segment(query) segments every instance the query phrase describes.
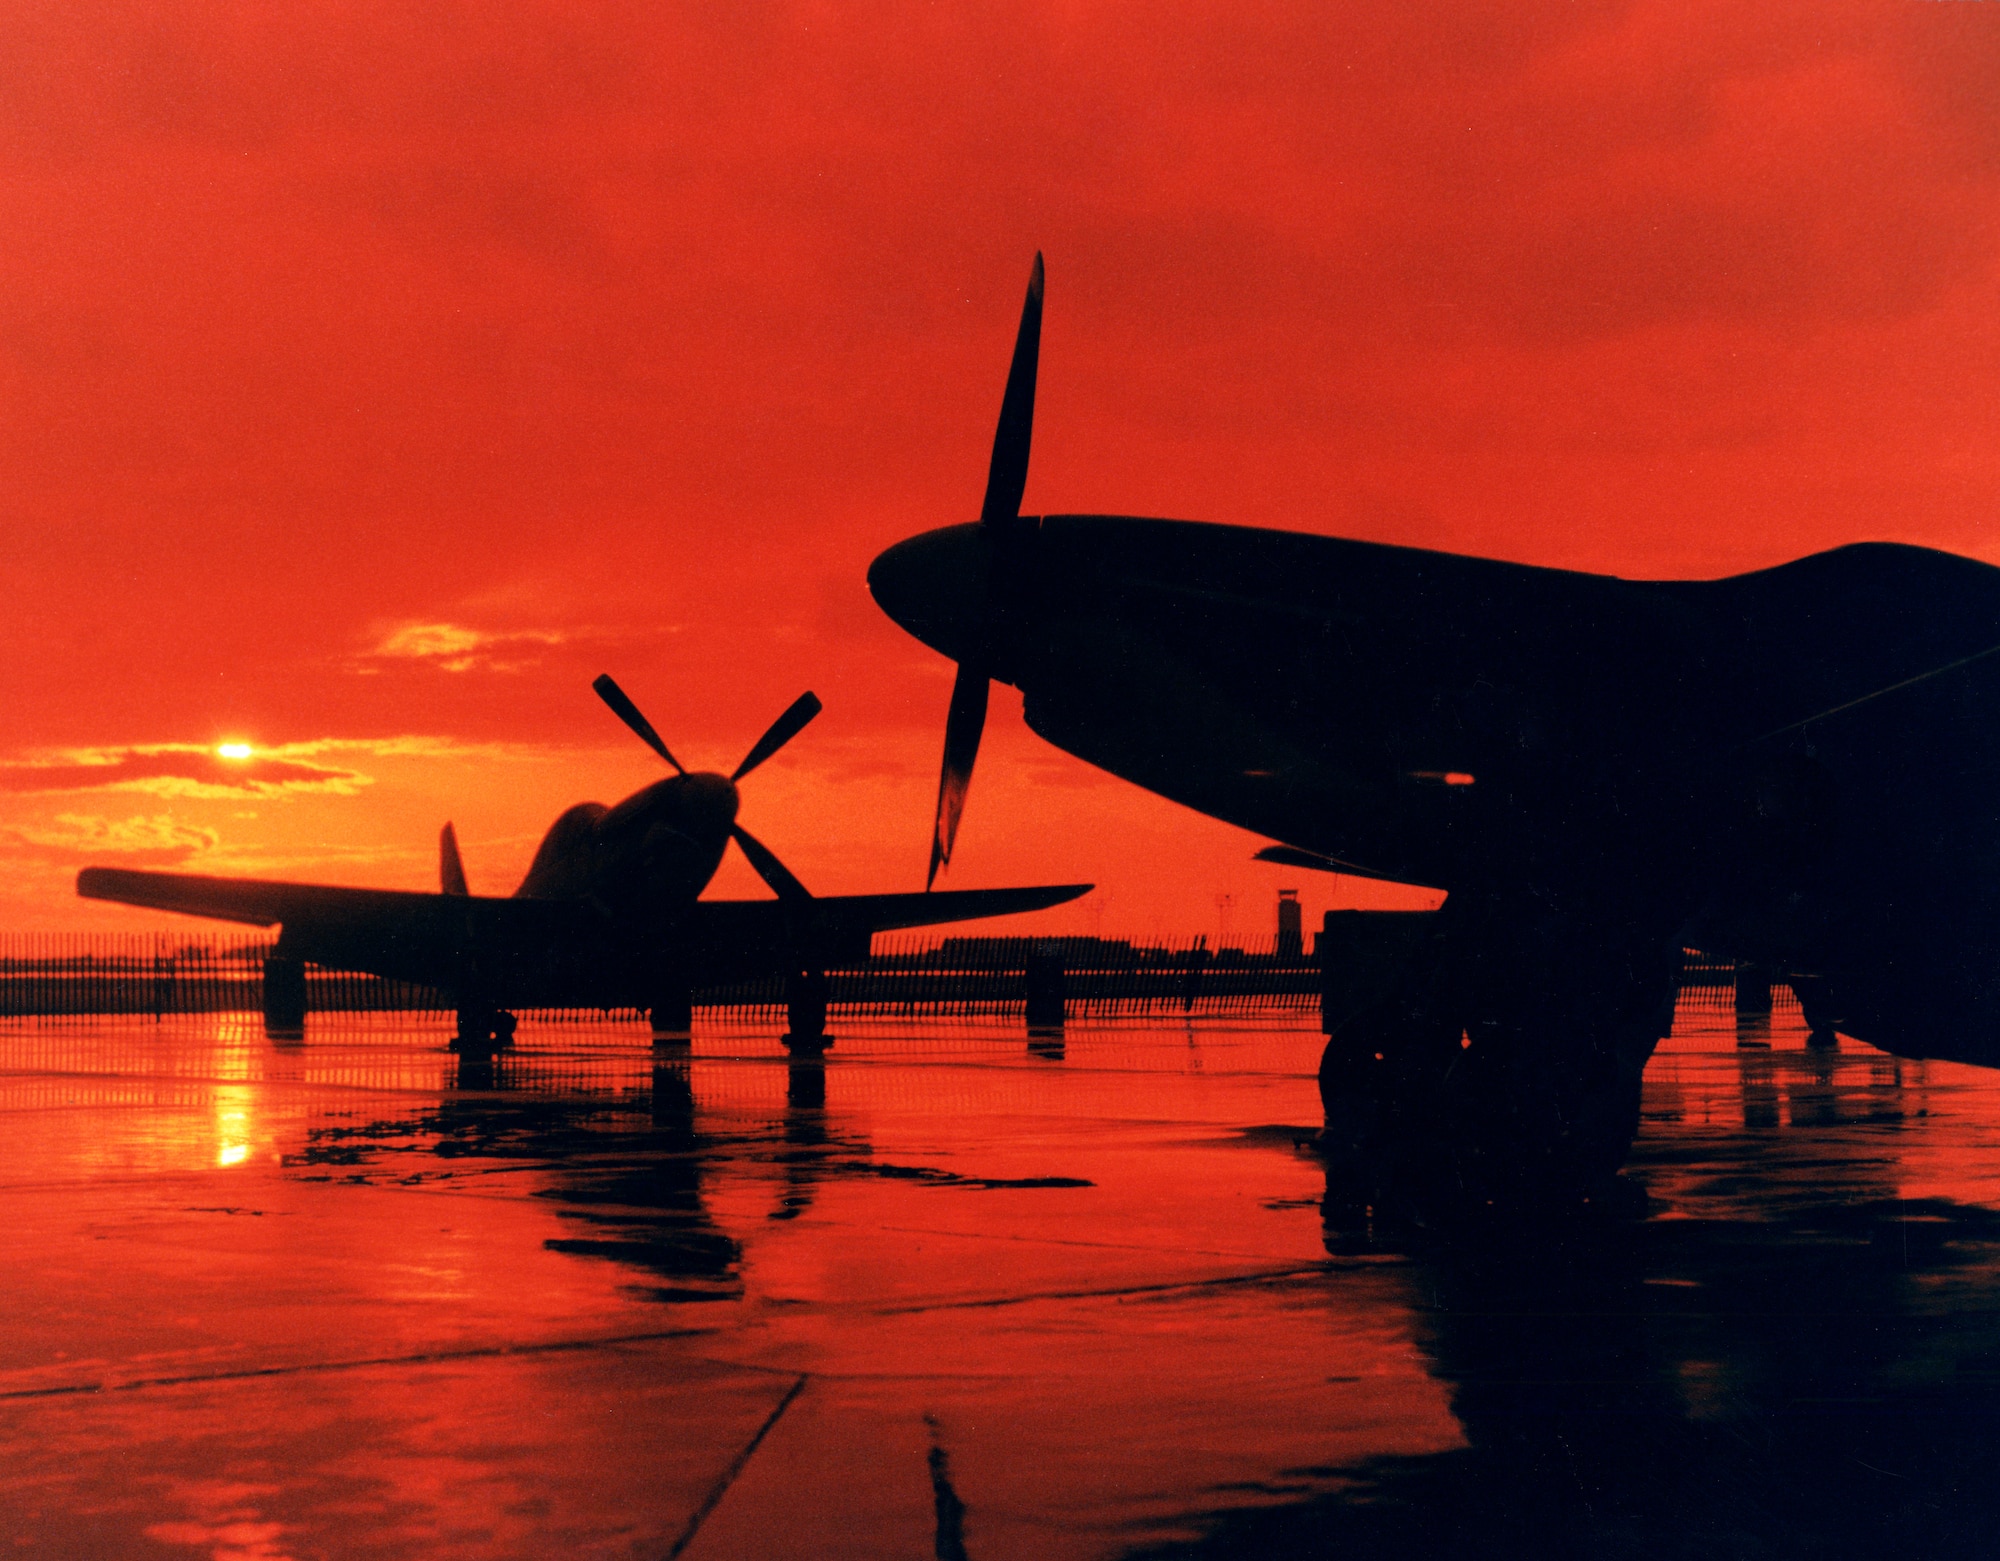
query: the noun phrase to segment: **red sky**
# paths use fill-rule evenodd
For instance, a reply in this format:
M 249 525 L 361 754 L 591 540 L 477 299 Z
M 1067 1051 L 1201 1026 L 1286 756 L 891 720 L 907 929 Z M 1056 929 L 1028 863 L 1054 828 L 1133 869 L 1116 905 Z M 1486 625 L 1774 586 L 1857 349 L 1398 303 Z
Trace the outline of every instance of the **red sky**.
M 22 4 L 0 15 L 0 926 L 155 926 L 160 919 L 75 902 L 73 871 L 91 860 L 428 888 L 439 824 L 456 819 L 475 891 L 510 891 L 548 819 L 585 795 L 610 801 L 658 772 L 586 686 L 609 669 L 690 762 L 728 766 L 803 687 L 828 712 L 746 787 L 745 820 L 820 892 L 920 888 L 950 668 L 875 611 L 862 578 L 872 555 L 912 531 L 975 517 L 1022 287 L 1037 247 L 1050 266 L 1030 510 L 1166 515 L 1313 530 L 1637 575 L 1720 575 L 1864 537 L 1922 542 L 2000 561 L 1999 5 L 1972 3 L 1357 6 L 711 6 Z M 1060 924 L 1131 932 L 1215 930 L 1218 893 L 1236 895 L 1236 931 L 1267 931 L 1274 888 L 1299 881 L 1312 913 L 1356 887 L 1247 863 L 1258 842 L 1106 778 L 1040 744 L 998 700 L 950 883 L 1093 879 L 1109 890 Z M 224 738 L 266 751 L 244 768 L 212 759 Z M 733 861 L 716 892 L 763 892 Z

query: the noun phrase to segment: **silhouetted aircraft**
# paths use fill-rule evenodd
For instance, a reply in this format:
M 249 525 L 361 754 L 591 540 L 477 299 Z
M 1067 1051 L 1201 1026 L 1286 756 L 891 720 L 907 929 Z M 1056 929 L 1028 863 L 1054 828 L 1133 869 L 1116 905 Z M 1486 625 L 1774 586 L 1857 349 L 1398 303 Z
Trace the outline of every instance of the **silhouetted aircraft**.
M 282 924 L 267 976 L 267 1016 L 279 1030 L 304 1022 L 304 962 L 430 985 L 449 993 L 459 1010 L 459 1044 L 472 1049 L 505 1042 L 513 1028 L 511 1007 L 635 1005 L 651 1009 L 656 1030 L 685 1031 L 694 984 L 782 972 L 788 975 L 794 1037 L 809 1045 L 824 1031 L 826 965 L 865 958 L 873 933 L 1046 908 L 1079 897 L 1088 885 L 1006 888 L 955 893 L 816 897 L 737 820 L 738 782 L 781 749 L 822 707 L 809 692 L 782 714 L 729 775 L 686 771 L 636 707 L 607 675 L 592 686 L 621 719 L 677 772 L 610 807 L 586 802 L 566 810 L 550 827 L 514 897 L 470 896 L 452 827 L 442 833 L 439 895 L 89 867 L 77 879 L 82 896 L 262 926 Z M 699 900 L 732 839 L 776 896 L 776 900 Z
M 1007 381 L 980 521 L 914 536 L 875 559 L 868 582 L 891 618 L 959 664 L 947 725 L 930 874 L 950 858 L 993 678 L 1020 688 L 1028 726 L 1058 747 L 1173 800 L 1277 840 L 1276 860 L 1445 889 L 1449 896 L 1382 999 L 1336 1029 L 1321 1068 L 1331 1151 L 1387 1161 L 1390 1180 L 1436 1178 L 1506 1192 L 1602 1183 L 1636 1131 L 1640 1071 L 1669 1020 L 1683 944 L 1793 973 L 1811 1019 L 1896 1053 L 2000 1064 L 2000 569 L 1942 552 L 1885 543 L 1848 546 L 1742 576 L 1707 581 L 1635 581 L 1328 537 L 1118 516 L 1022 516 L 1043 297 L 1038 255 Z

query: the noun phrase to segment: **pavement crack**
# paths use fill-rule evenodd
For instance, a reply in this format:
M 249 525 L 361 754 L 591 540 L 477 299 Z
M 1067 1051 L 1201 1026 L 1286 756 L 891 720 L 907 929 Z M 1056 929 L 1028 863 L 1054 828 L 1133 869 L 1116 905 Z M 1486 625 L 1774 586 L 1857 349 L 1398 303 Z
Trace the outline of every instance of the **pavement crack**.
M 718 1331 L 713 1328 L 687 1328 L 524 1344 L 509 1343 L 387 1356 L 202 1372 L 114 1381 L 79 1382 L 39 1388 L 0 1390 L 0 1402 L 133 1391 L 144 1389 L 347 1371 L 388 1366 L 426 1364 L 514 1356 L 526 1356 L 595 1349 L 710 1335 Z
M 1166 1281 L 1113 1287 L 1039 1291 L 1011 1295 L 919 1302 L 875 1309 L 875 1315 L 902 1315 L 935 1311 L 997 1308 L 1053 1300 L 1107 1299 L 1252 1285 L 1290 1278 L 1334 1273 L 1333 1265 L 1322 1262 L 1204 1279 Z
M 767 1435 L 806 1386 L 810 1377 L 800 1374 L 690 1517 L 686 1527 L 667 1553 L 666 1561 L 673 1561 L 682 1554 L 740 1475 Z

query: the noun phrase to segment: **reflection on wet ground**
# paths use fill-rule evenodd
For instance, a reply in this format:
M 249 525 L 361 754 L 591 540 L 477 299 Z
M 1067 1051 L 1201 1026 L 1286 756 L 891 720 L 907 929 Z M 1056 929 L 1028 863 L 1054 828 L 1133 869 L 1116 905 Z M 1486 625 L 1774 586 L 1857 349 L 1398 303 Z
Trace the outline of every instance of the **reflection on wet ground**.
M 524 1029 L 519 1052 L 461 1074 L 442 1033 L 382 1020 L 275 1046 L 243 1019 L 0 1027 L 0 1268 L 10 1324 L 0 1336 L 0 1511 L 23 1552 L 97 1556 L 998 1556 L 1989 1555 L 2000 1527 L 2000 1073 L 1809 1048 L 1795 1025 L 1727 1029 L 1728 1015 L 1691 1010 L 1652 1066 L 1633 1177 L 1652 1194 L 1646 1214 L 1477 1233 L 1387 1229 L 1324 1207 L 1325 1179 L 1298 1143 L 1315 1123 L 1318 1034 L 1294 1021 L 1073 1025 L 1064 1039 L 896 1019 L 850 1024 L 824 1065 L 790 1062 L 770 1034 L 703 1034 L 683 1061 L 658 1060 L 636 1028 Z

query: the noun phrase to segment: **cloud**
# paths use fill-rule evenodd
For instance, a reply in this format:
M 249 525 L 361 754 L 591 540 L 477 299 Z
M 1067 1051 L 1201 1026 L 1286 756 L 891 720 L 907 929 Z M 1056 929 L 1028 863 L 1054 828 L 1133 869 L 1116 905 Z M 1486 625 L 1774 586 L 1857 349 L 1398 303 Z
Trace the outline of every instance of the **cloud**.
M 1028 510 L 1166 515 L 1303 529 L 1633 575 L 1716 575 L 1871 536 L 2000 556 L 1999 319 L 2000 33 L 1995 5 L 1648 0 L 1408 7 L 1367 3 L 1121 7 L 1038 0 L 1011 7 L 683 7 L 520 0 L 500 8 L 70 4 L 0 7 L 0 166 L 8 196 L 8 285 L 0 291 L 0 512 L 10 596 L 0 623 L 0 705 L 7 713 L 0 818 L 109 803 L 104 788 L 216 787 L 215 813 L 318 778 L 91 743 L 232 734 L 447 732 L 508 764 L 527 742 L 556 757 L 448 777 L 468 790 L 581 774 L 575 744 L 601 744 L 605 774 L 638 776 L 646 757 L 586 689 L 610 670 L 681 750 L 735 755 L 807 683 L 829 707 L 792 764 L 854 736 L 858 769 L 899 767 L 921 845 L 952 667 L 878 613 L 862 578 L 878 549 L 928 526 L 974 518 L 1030 253 L 1047 249 L 1051 289 Z M 411 796 L 444 784 L 420 757 L 288 746 L 277 759 L 378 780 L 313 826 L 315 839 L 411 839 Z M 1018 806 L 1013 834 L 1058 864 L 1076 794 L 1051 782 Z M 1171 838 L 1152 801 L 1126 787 L 1135 841 Z M 1132 852 L 1105 860 L 1128 883 L 1166 882 Z M 991 749 L 972 806 L 999 783 Z
M 121 820 L 92 815 L 66 813 L 57 816 L 52 824 L 10 826 L 3 834 L 24 846 L 52 855 L 114 855 L 163 862 L 180 862 L 191 856 L 215 851 L 220 842 L 219 831 L 178 821 L 169 815 L 133 816 Z
M 387 630 L 361 660 L 361 671 L 377 671 L 381 662 L 419 662 L 453 674 L 477 670 L 505 673 L 518 672 L 541 661 L 540 649 L 565 644 L 571 636 L 552 630 L 485 631 L 447 622 L 408 622 Z
M 151 747 L 72 750 L 59 755 L 0 764 L 0 793 L 55 793 L 101 791 L 139 791 L 162 797 L 196 798 L 273 797 L 304 792 L 352 795 L 372 779 L 356 771 L 308 761 L 286 748 L 255 751 L 247 758 L 229 759 L 213 748 L 176 744 Z
M 306 758 L 329 754 L 350 754 L 378 758 L 442 758 L 476 756 L 482 759 L 539 759 L 563 750 L 547 745 L 505 742 L 478 742 L 425 734 L 404 734 L 377 738 L 323 738 L 290 743 L 266 751 L 289 758 Z

